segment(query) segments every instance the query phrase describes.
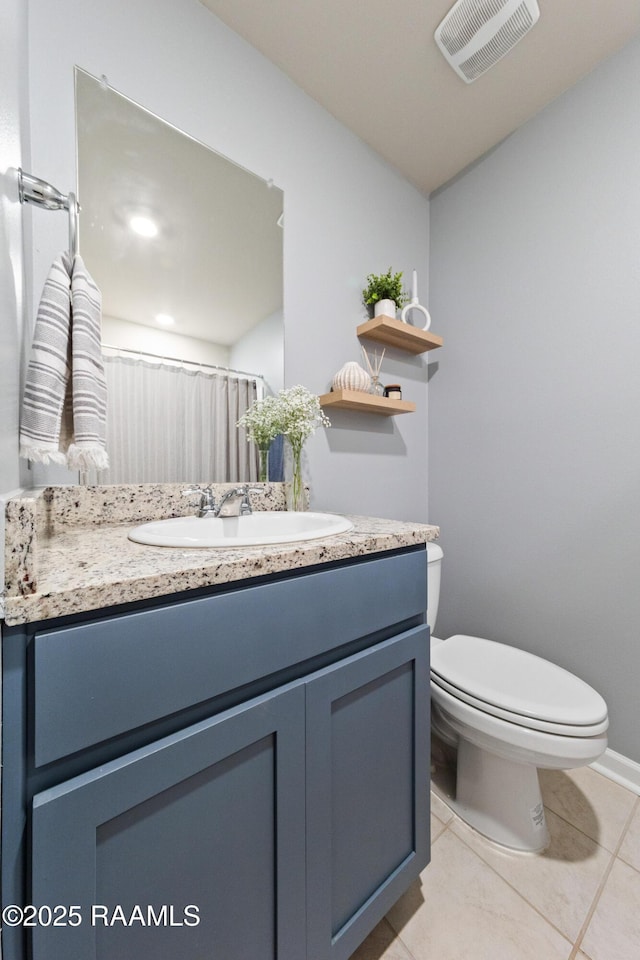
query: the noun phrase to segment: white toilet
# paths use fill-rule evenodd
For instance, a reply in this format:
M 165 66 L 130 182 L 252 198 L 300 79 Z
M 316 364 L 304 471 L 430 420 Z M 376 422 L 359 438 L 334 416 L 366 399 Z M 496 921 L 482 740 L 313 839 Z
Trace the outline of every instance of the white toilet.
M 483 638 L 459 635 L 441 641 L 433 636 L 438 605 L 443 551 L 437 543 L 428 543 L 428 622 L 431 632 L 431 679 L 432 727 L 435 735 L 456 752 L 455 797 L 444 793 L 433 784 L 444 800 L 464 821 L 491 840 L 517 850 L 536 852 L 545 848 L 549 841 L 536 767 L 564 769 L 586 765 L 596 760 L 607 747 L 608 716 L 606 702 L 593 688 L 564 669 L 530 653 Z

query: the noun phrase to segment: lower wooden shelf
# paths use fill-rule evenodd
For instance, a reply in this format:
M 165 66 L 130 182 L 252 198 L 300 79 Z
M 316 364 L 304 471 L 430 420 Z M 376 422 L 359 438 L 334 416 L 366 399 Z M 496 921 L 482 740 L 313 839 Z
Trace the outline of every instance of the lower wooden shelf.
M 387 416 L 415 412 L 416 406 L 414 402 L 387 398 L 363 392 L 343 389 L 339 389 L 320 396 L 319 400 L 322 408 L 334 408 L 349 409 Z

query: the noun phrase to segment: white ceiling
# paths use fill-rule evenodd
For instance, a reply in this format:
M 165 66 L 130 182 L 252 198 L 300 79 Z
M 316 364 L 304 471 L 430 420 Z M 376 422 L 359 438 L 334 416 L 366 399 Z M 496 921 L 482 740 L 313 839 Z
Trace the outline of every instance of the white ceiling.
M 453 0 L 252 0 L 201 0 L 212 12 L 282 69 L 290 78 L 426 194 L 448 181 L 584 76 L 599 62 L 620 48 L 640 29 L 640 0 L 539 0 L 540 20 L 505 58 L 471 85 L 461 80 L 447 64 L 432 38 L 436 27 L 453 4 Z M 638 94 L 623 90 L 621 96 Z

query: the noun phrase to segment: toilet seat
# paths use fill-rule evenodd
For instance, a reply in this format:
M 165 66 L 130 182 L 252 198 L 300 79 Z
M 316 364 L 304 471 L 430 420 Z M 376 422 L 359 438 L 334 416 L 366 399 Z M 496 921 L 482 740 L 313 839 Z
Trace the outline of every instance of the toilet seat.
M 481 710 L 450 694 L 432 681 L 432 702 L 437 715 L 459 736 L 486 750 L 519 762 L 545 768 L 566 769 L 579 765 L 587 764 L 597 759 L 607 746 L 607 732 L 594 735 L 577 733 L 573 736 L 539 730 L 503 719 Z
M 572 725 L 538 719 L 511 712 L 478 699 L 441 679 L 432 675 L 431 681 L 440 691 L 445 691 L 453 698 L 468 704 L 480 712 L 529 729 L 563 736 L 576 737 L 590 737 L 598 735 L 608 730 L 608 718 L 594 724 Z
M 603 733 L 608 727 L 607 707 L 601 696 L 586 683 L 560 667 L 525 651 L 479 637 L 456 635 L 432 648 L 431 681 L 447 693 L 484 713 L 527 728 L 564 736 L 589 737 Z

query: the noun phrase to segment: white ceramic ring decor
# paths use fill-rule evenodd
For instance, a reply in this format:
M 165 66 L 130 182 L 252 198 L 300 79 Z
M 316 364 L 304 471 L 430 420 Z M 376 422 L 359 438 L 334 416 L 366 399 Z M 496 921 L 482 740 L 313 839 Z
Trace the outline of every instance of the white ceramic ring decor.
M 334 376 L 332 382 L 333 389 L 344 389 L 358 391 L 368 391 L 370 384 L 370 378 L 368 373 L 356 362 L 352 361 L 345 364 Z
M 387 316 L 394 319 L 396 316 L 397 306 L 395 301 L 390 299 L 384 299 L 377 302 L 374 306 L 374 317 L 383 316 Z
M 431 317 L 426 307 L 420 304 L 417 299 L 414 302 L 413 300 L 402 309 L 400 318 L 403 323 L 408 323 L 407 316 L 412 311 L 418 311 L 423 314 L 426 319 L 426 324 L 420 329 L 426 331 L 430 328 L 431 322 Z
M 414 269 L 412 281 L 412 297 L 409 303 L 402 309 L 400 318 L 403 323 L 408 323 L 407 318 L 410 312 L 416 310 L 422 313 L 426 320 L 425 326 L 421 328 L 426 332 L 431 324 L 431 317 L 426 307 L 419 303 L 417 283 L 417 273 Z

